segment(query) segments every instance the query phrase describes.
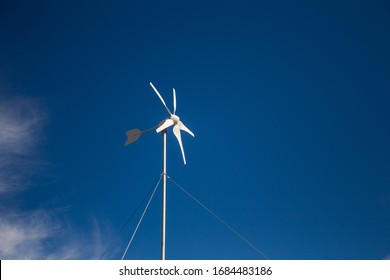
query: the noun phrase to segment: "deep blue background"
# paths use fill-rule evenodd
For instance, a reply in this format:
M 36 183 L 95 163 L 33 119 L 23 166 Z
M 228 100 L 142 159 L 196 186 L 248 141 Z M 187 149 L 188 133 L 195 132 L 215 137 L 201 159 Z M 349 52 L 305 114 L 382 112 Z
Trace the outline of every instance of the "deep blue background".
M 143 135 L 138 142 L 124 148 L 126 130 L 134 128 L 146 129 L 166 118 L 167 113 L 148 83 L 153 82 L 172 109 L 172 88 L 177 89 L 178 115 L 197 137 L 182 135 L 188 164 L 183 166 L 179 147 L 172 133 L 168 136 L 168 174 L 272 259 L 384 259 L 390 254 L 390 132 L 389 128 L 390 112 L 390 7 L 387 1 L 64 1 L 41 1 L 2 1 L 0 5 L 0 72 L 21 94 L 39 99 L 47 109 L 49 119 L 40 156 L 52 163 L 50 184 L 40 177 L 34 184 L 40 186 L 20 195 L 20 202 L 26 210 L 41 207 L 68 207 L 67 220 L 81 231 L 89 232 L 91 216 L 105 229 L 107 244 L 154 184 L 161 171 L 161 138 L 153 132 Z M 167 259 L 260 259 L 264 258 L 249 247 L 173 185 L 168 184 Z M 159 259 L 160 200 L 158 192 L 127 256 L 132 259 Z M 128 228 L 106 257 L 118 259 L 132 233 Z

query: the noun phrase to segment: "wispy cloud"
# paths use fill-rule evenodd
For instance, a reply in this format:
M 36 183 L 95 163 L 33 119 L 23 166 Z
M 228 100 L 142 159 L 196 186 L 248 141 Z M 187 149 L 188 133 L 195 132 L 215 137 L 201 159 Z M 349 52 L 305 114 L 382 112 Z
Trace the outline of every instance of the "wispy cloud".
M 45 114 L 36 102 L 30 99 L 21 97 L 15 98 L 5 97 L 3 94 L 0 98 L 0 194 L 18 191 L 20 187 L 25 186 L 21 181 L 27 178 L 38 166 L 41 161 L 31 158 L 39 141 L 40 141 L 42 128 L 45 121 Z
M 17 196 L 23 197 L 24 191 L 30 187 L 28 183 L 30 177 L 42 166 L 42 160 L 38 156 L 39 145 L 41 141 L 43 129 L 46 119 L 46 114 L 37 101 L 24 97 L 11 97 L 0 93 L 0 231 L 0 259 L 91 259 L 98 258 L 103 249 L 100 229 L 96 220 L 87 226 L 91 229 L 87 232 L 79 230 L 67 219 L 66 209 L 39 209 L 24 211 L 19 205 L 8 205 L 9 198 Z
M 44 248 L 47 241 L 48 241 L 55 231 L 55 225 L 52 220 L 48 215 L 46 211 L 37 211 L 21 213 L 18 213 L 14 210 L 13 212 L 8 214 L 0 219 L 0 256 L 4 259 L 40 259 L 44 254 L 46 248 Z
M 0 218 L 0 259 L 98 259 L 103 249 L 104 242 L 101 239 L 101 230 L 95 221 L 91 226 L 89 233 L 84 232 L 79 234 L 77 229 L 72 228 L 68 223 L 59 219 L 61 215 L 58 210 L 38 210 L 26 212 L 14 211 Z

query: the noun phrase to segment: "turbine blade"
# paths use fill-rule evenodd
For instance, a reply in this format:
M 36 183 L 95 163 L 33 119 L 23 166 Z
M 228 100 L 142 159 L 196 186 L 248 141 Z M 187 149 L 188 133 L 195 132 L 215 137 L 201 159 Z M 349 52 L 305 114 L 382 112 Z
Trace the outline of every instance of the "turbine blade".
M 184 164 L 186 164 L 185 154 L 184 151 L 181 138 L 180 128 L 178 124 L 173 127 L 173 132 L 177 139 L 179 143 L 181 150 L 183 158 Z
M 166 120 L 162 122 L 156 130 L 157 134 L 158 133 L 171 126 L 174 124 L 173 120 L 169 119 L 166 119 Z
M 177 113 L 176 112 L 176 93 L 174 87 L 173 89 L 173 100 L 174 110 L 173 114 Z
M 189 130 L 180 120 L 177 125 L 180 129 L 181 130 L 182 130 L 188 133 L 192 136 L 195 137 L 194 133 Z
M 134 130 L 129 130 L 126 132 L 127 138 L 127 140 L 124 146 L 126 146 L 138 140 L 138 139 L 142 134 L 143 132 L 141 130 L 137 129 L 132 129 Z
M 172 114 L 169 109 L 166 105 L 166 104 L 164 100 L 158 91 L 150 81 L 151 88 L 152 87 L 160 99 L 170 115 L 172 115 Z

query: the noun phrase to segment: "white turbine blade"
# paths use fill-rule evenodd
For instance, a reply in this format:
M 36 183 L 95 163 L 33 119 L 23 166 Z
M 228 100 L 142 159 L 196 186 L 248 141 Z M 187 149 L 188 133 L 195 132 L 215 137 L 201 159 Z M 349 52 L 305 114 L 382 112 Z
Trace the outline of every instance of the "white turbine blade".
M 192 136 L 194 137 L 195 136 L 193 132 L 191 132 L 180 120 L 177 125 L 180 129 L 181 130 L 182 130 L 188 133 Z
M 177 113 L 176 112 L 176 93 L 174 87 L 173 89 L 173 101 L 174 109 L 173 114 Z
M 158 133 L 173 125 L 174 124 L 173 120 L 169 119 L 165 119 L 167 120 L 163 121 L 161 125 L 159 125 L 159 126 L 156 130 L 157 134 Z
M 158 91 L 150 81 L 151 88 L 152 87 L 160 99 L 170 115 L 172 115 L 172 114 L 169 109 L 166 105 L 166 104 L 164 100 Z
M 186 164 L 185 154 L 184 151 L 181 138 L 180 128 L 178 124 L 173 127 L 173 132 L 177 139 L 179 143 L 181 150 L 183 158 L 184 164 Z

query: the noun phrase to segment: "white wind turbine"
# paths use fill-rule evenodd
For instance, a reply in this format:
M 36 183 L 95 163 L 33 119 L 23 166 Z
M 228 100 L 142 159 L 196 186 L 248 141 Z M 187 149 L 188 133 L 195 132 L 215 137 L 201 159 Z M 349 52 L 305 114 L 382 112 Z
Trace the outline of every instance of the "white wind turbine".
M 186 162 L 185 155 L 181 138 L 181 135 L 180 130 L 182 130 L 188 133 L 194 137 L 194 134 L 187 128 L 176 114 L 176 93 L 174 87 L 173 90 L 173 113 L 171 113 L 164 100 L 158 91 L 151 82 L 150 84 L 151 86 L 154 90 L 162 102 L 170 116 L 170 117 L 161 122 L 156 130 L 157 134 L 158 133 L 173 125 L 174 125 L 173 130 L 174 135 L 177 139 L 180 146 L 183 158 L 184 164 L 186 164 Z
M 166 218 L 166 140 L 167 128 L 173 125 L 173 132 L 179 143 L 183 159 L 185 165 L 186 163 L 185 155 L 181 138 L 181 130 L 185 131 L 194 137 L 194 133 L 187 128 L 176 114 L 176 93 L 173 87 L 173 113 L 170 111 L 161 95 L 152 83 L 150 82 L 151 86 L 162 102 L 168 113 L 169 113 L 170 117 L 166 119 L 161 122 L 156 126 L 143 131 L 136 129 L 130 130 L 126 132 L 127 138 L 125 145 L 126 146 L 136 141 L 142 134 L 147 132 L 153 129 L 158 133 L 162 132 L 163 140 L 163 149 L 162 172 L 162 225 L 161 248 L 161 259 L 164 260 L 165 258 L 165 240 Z

